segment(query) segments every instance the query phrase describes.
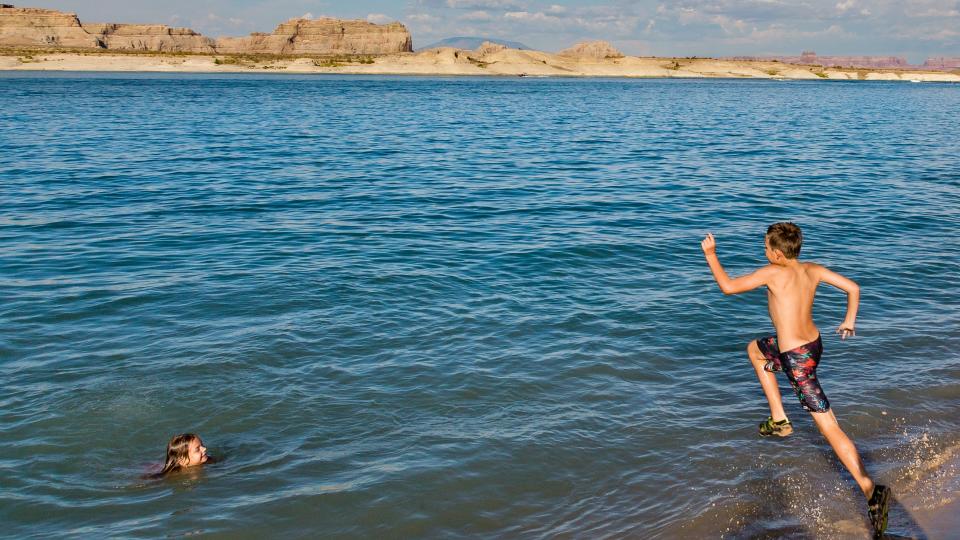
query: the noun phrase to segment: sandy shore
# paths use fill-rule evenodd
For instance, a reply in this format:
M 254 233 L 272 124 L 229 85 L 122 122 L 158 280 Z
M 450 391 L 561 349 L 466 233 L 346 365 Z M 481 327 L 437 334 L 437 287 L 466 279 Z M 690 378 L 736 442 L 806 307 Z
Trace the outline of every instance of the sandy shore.
M 960 525 L 960 459 L 960 445 L 954 444 L 938 451 L 924 460 L 918 460 L 902 471 L 894 486 L 895 505 L 892 509 L 891 520 L 891 528 L 907 525 L 911 532 L 922 532 L 924 537 L 933 540 L 956 538 Z M 927 439 L 923 438 L 917 442 L 922 447 Z
M 733 61 L 709 59 L 630 57 L 595 59 L 573 58 L 542 52 L 510 49 L 488 52 L 442 48 L 413 53 L 401 53 L 376 57 L 331 59 L 321 58 L 279 58 L 244 56 L 85 53 L 59 52 L 0 51 L 0 70 L 151 72 L 242 73 L 262 72 L 363 74 L 494 76 L 640 77 L 671 78 L 740 78 L 834 80 L 881 80 L 927 82 L 960 82 L 960 72 L 834 68 L 827 68 L 760 61 Z

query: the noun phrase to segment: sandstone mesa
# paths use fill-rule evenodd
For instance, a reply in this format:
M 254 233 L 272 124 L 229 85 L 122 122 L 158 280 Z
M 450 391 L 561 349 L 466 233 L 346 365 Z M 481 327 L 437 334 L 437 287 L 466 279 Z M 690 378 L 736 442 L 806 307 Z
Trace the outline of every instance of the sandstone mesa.
M 270 54 L 277 55 L 320 54 L 384 54 L 400 52 L 412 52 L 412 38 L 406 28 L 398 22 L 379 25 L 360 20 L 316 19 L 295 18 L 279 24 L 272 34 L 254 33 L 246 37 L 227 37 L 214 40 L 187 28 L 172 28 L 165 25 L 101 23 L 81 23 L 76 14 L 38 8 L 17 8 L 7 4 L 0 4 L 0 47 L 38 47 L 73 48 L 89 50 L 162 52 L 212 54 Z
M 560 51 L 557 55 L 575 58 L 606 59 L 609 58 L 624 58 L 623 54 L 609 43 L 601 40 L 579 43 L 567 49 Z

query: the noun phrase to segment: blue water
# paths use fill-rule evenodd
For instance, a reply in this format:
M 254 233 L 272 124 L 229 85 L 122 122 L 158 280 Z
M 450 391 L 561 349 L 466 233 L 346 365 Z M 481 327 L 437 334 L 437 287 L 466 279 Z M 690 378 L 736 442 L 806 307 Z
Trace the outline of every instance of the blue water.
M 747 341 L 771 332 L 763 291 L 725 298 L 713 282 L 698 246 L 704 232 L 716 234 L 720 258 L 733 275 L 764 264 L 763 233 L 770 222 L 792 219 L 805 229 L 803 255 L 857 280 L 863 290 L 857 337 L 844 343 L 832 333 L 845 313 L 845 295 L 824 285 L 814 314 L 826 344 L 819 376 L 842 425 L 857 443 L 869 470 L 902 498 L 890 526 L 901 534 L 937 537 L 921 520 L 955 499 L 959 489 L 951 460 L 960 444 L 960 131 L 960 86 L 874 82 L 140 75 L 0 74 L 0 520 L 6 537 L 210 535 L 214 537 L 359 538 L 493 538 L 866 537 L 865 506 L 854 485 L 781 379 L 795 434 L 783 440 L 760 439 L 755 429 L 769 412 L 744 351 Z M 161 459 L 170 435 L 197 431 L 220 463 L 163 481 L 139 478 Z

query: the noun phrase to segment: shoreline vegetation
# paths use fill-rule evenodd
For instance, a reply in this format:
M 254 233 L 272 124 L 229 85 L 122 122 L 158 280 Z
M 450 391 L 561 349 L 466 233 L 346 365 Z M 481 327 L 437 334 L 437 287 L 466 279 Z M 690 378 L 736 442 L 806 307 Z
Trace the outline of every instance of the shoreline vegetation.
M 574 57 L 537 51 L 492 47 L 482 47 L 473 51 L 446 47 L 420 51 L 382 54 L 302 54 L 290 55 L 249 53 L 225 54 L 35 47 L 0 47 L 0 71 L 182 72 L 187 73 L 240 73 L 269 72 L 303 74 L 332 74 L 569 77 L 678 78 L 743 78 L 793 80 L 868 80 L 960 83 L 960 71 L 928 71 L 913 69 L 834 67 L 783 63 L 776 60 L 736 60 L 695 57 L 650 57 L 612 56 L 597 58 Z

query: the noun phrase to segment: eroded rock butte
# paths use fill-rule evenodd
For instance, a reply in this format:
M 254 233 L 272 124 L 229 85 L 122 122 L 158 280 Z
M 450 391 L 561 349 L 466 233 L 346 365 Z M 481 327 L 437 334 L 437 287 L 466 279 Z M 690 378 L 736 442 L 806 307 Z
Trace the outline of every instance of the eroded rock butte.
M 405 26 L 397 22 L 381 25 L 359 20 L 342 20 L 329 18 L 313 19 L 293 18 L 279 25 L 272 34 L 254 33 L 246 37 L 225 37 L 213 40 L 187 28 L 174 28 L 163 25 L 145 24 L 81 23 L 76 14 L 37 8 L 19 8 L 0 3 L 0 47 L 44 47 L 134 51 L 240 54 L 310 55 L 351 54 L 364 54 L 373 55 L 412 51 L 412 38 Z

